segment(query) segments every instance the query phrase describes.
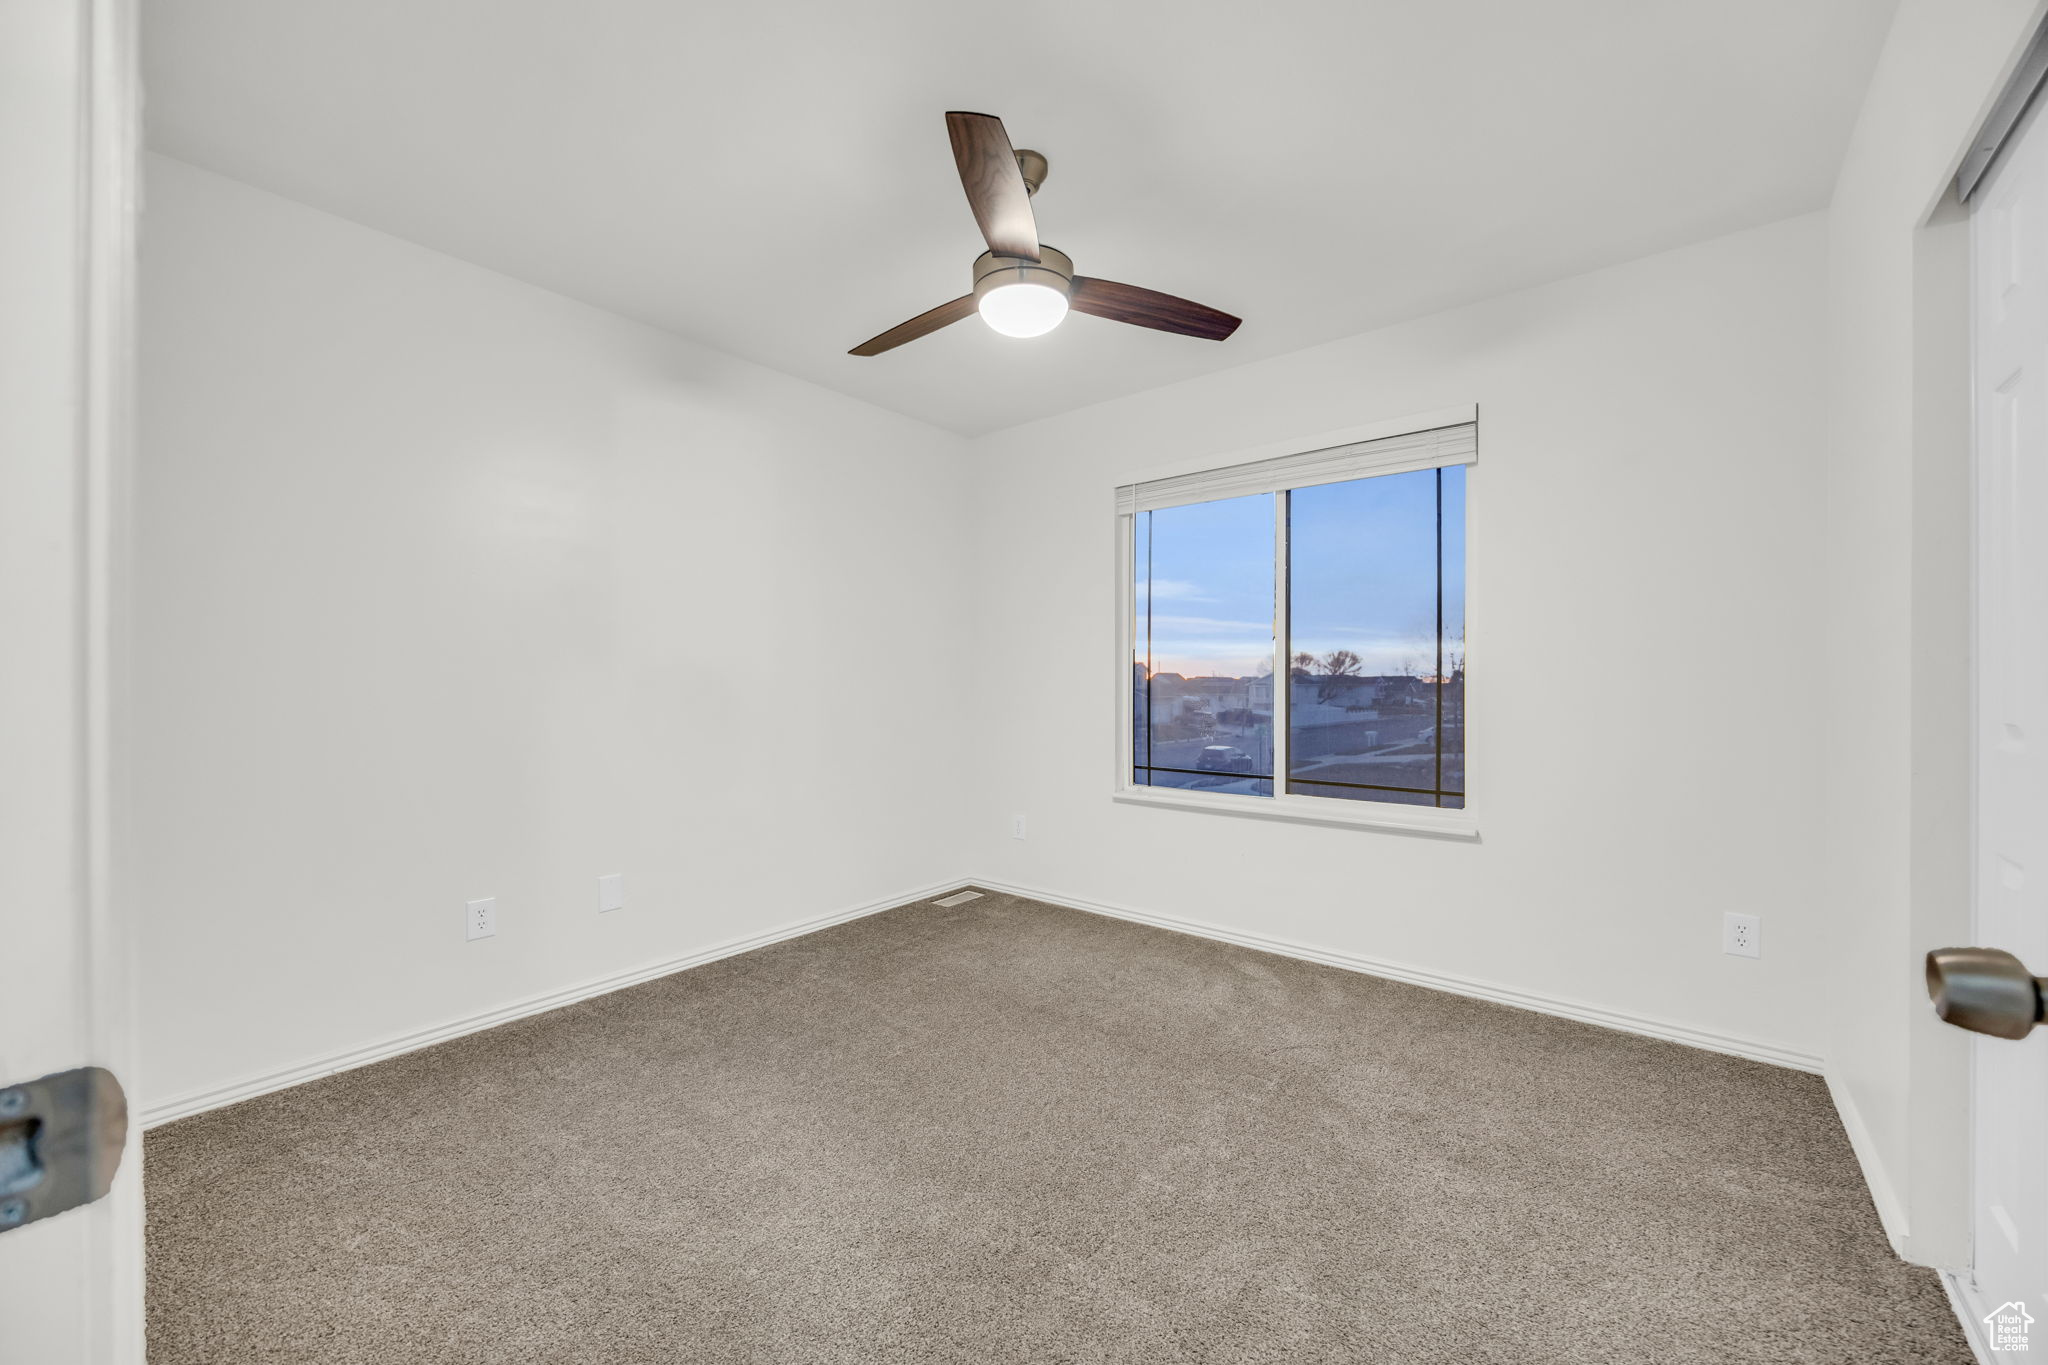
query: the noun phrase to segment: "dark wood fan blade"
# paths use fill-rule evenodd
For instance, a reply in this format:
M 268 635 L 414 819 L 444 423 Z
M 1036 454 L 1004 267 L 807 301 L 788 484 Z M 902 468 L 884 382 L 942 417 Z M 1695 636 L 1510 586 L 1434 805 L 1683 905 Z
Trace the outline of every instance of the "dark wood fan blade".
M 985 114 L 958 111 L 946 113 L 947 127 L 960 177 L 975 218 L 990 249 L 999 254 L 1039 261 L 1039 242 L 1028 190 L 1001 119 Z
M 977 306 L 975 296 L 970 294 L 940 305 L 896 326 L 850 350 L 849 355 L 874 356 L 929 334 L 975 313 Z
M 1112 320 L 1183 335 L 1218 341 L 1228 338 L 1240 325 L 1241 319 L 1197 303 L 1160 292 L 1111 281 L 1077 276 L 1073 279 L 1069 302 L 1071 309 Z

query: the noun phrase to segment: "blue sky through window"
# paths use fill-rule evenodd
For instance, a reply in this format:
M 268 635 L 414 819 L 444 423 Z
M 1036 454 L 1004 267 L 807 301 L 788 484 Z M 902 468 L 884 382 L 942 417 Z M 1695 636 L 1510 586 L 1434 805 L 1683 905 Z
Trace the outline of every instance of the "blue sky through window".
M 1357 652 L 1364 675 L 1433 674 L 1436 660 L 1435 471 L 1424 470 L 1296 490 L 1291 507 L 1292 651 L 1323 655 L 1339 648 Z M 1273 601 L 1273 494 L 1264 494 L 1161 509 L 1148 515 L 1138 543 L 1150 552 L 1150 652 L 1153 670 L 1191 676 L 1250 676 L 1271 670 Z M 1464 558 L 1464 467 L 1443 469 L 1445 635 L 1447 663 L 1463 636 Z M 1147 564 L 1138 562 L 1137 611 L 1145 615 Z
M 1362 675 L 1435 674 L 1437 639 L 1437 470 L 1424 470 L 1304 488 L 1292 493 L 1290 508 L 1290 650 L 1323 657 L 1340 648 L 1358 654 Z M 1446 663 L 1452 639 L 1461 638 L 1463 585 L 1462 512 L 1463 467 L 1444 469 Z M 1453 630 L 1452 602 L 1459 602 Z M 1459 530 L 1455 547 L 1449 532 Z
M 1149 516 L 1151 658 L 1153 670 L 1190 676 L 1250 676 L 1272 671 L 1274 596 L 1274 494 L 1257 495 L 1160 509 Z M 1137 609 L 1142 619 L 1147 607 L 1144 563 L 1138 564 Z

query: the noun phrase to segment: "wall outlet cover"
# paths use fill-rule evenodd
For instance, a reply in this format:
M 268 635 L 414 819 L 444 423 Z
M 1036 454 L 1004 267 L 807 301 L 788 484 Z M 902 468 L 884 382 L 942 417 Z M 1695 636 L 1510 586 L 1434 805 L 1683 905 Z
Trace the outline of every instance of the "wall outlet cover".
M 598 908 L 600 913 L 622 909 L 625 904 L 625 895 L 623 874 L 605 874 L 598 877 Z
M 466 940 L 474 940 L 495 935 L 495 898 L 484 898 L 466 902 Z
M 1724 914 L 1723 933 L 1723 952 L 1730 955 L 1761 958 L 1761 916 L 1729 912 Z
M 1014 814 L 1012 824 L 1012 835 L 1013 839 L 1024 840 L 1027 836 L 1027 826 L 1026 817 L 1022 814 Z

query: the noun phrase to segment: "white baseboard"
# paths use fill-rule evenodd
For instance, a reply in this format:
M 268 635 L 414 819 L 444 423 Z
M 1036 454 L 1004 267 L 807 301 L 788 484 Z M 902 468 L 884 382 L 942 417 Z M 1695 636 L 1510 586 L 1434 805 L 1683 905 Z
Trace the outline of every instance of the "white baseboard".
M 333 1074 L 366 1065 L 489 1028 L 873 914 L 925 900 L 968 883 L 956 877 L 916 891 L 890 896 L 806 919 L 692 952 L 528 997 L 489 1010 L 373 1042 L 225 1084 L 189 1091 L 141 1107 L 137 1118 L 145 1129 Z
M 1894 1252 L 1904 1260 L 1909 1228 L 1907 1212 L 1871 1137 L 1866 1123 L 1848 1088 L 1839 1082 L 1833 1071 L 1824 1071 L 1830 1094 L 1870 1192 L 1883 1229 Z
M 1940 1277 L 1952 1308 L 1955 1312 L 1976 1359 L 1980 1365 L 2000 1365 L 1997 1355 L 1992 1351 L 1984 1330 L 1984 1318 L 1991 1312 L 1991 1306 L 1983 1305 L 1964 1277 L 1956 1271 L 1940 1271 Z
M 492 1009 L 220 1085 L 185 1092 L 141 1107 L 138 1118 L 147 1128 L 384 1059 L 882 911 L 925 900 L 967 884 L 1001 892 L 1480 999 L 1809 1072 L 1824 1072 L 1820 1057 L 1755 1039 L 1720 1033 L 1354 953 L 1344 952 L 986 878 L 953 878 L 916 890 L 828 913 L 675 957 L 528 997 Z M 1834 1092 L 1889 1232 L 1903 1224 L 1895 1198 L 1868 1154 L 1868 1143 L 1844 1094 Z
M 1085 899 L 1057 892 L 982 878 L 971 883 L 991 890 L 1305 960 L 1645 1036 L 1816 1074 L 1825 1070 L 1820 1056 L 1756 1039 L 1720 1033 L 1458 975 L 1236 930 L 1175 916 Z

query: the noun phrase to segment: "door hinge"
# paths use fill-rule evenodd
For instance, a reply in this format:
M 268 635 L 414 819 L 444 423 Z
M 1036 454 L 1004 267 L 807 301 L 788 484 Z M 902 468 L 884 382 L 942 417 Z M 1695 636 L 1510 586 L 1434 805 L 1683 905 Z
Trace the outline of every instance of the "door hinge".
M 83 1067 L 0 1089 L 0 1233 L 93 1202 L 108 1192 L 120 1163 L 127 1136 L 127 1105 L 121 1085 L 111 1072 L 97 1067 Z

